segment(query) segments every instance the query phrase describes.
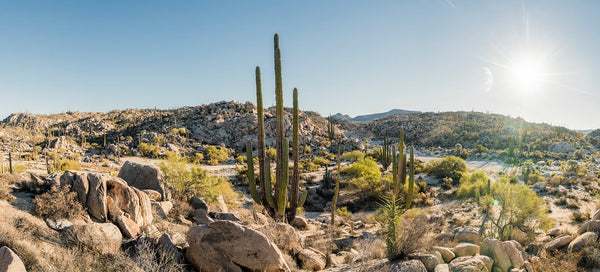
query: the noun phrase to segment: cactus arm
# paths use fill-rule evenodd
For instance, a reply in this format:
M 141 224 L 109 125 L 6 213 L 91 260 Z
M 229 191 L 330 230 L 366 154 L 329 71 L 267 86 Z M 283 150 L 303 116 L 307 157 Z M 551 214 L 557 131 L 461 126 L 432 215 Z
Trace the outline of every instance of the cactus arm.
M 248 139 L 246 148 L 247 152 L 247 173 L 249 184 L 249 188 L 252 198 L 256 203 L 260 204 L 262 203 L 256 185 L 254 171 L 254 165 L 252 153 L 252 145 L 250 139 L 249 141 Z

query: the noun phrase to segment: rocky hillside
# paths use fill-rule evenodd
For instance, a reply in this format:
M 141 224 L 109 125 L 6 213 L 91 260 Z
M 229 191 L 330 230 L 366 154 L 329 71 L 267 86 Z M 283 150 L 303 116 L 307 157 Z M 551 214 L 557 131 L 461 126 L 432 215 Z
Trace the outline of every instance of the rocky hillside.
M 139 141 L 158 144 L 168 150 L 184 153 L 194 153 L 203 145 L 222 145 L 241 152 L 247 140 L 256 141 L 256 130 L 257 126 L 256 111 L 256 106 L 250 102 L 242 103 L 233 101 L 229 102 L 224 101 L 205 105 L 190 107 L 185 107 L 169 110 L 147 109 L 138 109 L 117 110 L 106 113 L 88 112 L 71 112 L 49 115 L 38 115 L 26 113 L 16 113 L 9 116 L 0 123 L 2 127 L 23 129 L 23 134 L 44 135 L 37 141 L 42 141 L 32 145 L 44 144 L 42 139 L 47 135 L 53 137 L 66 136 L 79 143 L 84 141 L 95 146 L 103 146 L 105 137 L 107 145 L 113 144 L 124 145 L 130 148 L 137 147 Z M 317 113 L 305 111 L 300 113 L 300 132 L 301 144 L 317 148 L 327 139 L 327 121 Z M 274 107 L 265 111 L 266 142 L 268 146 L 274 145 L 275 126 Z M 291 138 L 291 112 L 286 108 L 285 123 L 287 133 Z M 20 138 L 0 134 L 0 142 L 14 141 Z

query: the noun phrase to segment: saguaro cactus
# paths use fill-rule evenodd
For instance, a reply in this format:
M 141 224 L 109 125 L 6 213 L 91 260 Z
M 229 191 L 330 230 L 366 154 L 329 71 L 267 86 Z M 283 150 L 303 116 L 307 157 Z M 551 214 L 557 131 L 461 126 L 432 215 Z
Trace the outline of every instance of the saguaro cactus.
M 412 204 L 413 197 L 414 191 L 414 170 L 415 172 L 414 163 L 414 148 L 415 147 L 411 146 L 410 151 L 410 163 L 409 180 L 406 204 L 406 210 L 410 209 Z
M 381 160 L 383 171 L 386 171 L 390 165 L 392 161 L 392 153 L 391 155 L 388 139 L 387 137 L 384 137 L 384 142 L 382 147 Z
M 332 215 L 331 216 L 331 224 L 334 225 L 335 223 L 335 215 L 337 207 L 337 203 L 338 199 L 340 182 L 341 178 L 341 145 L 342 144 L 338 143 L 337 162 L 337 178 L 335 182 L 335 186 L 334 193 L 332 201 L 331 210 Z
M 9 152 L 9 173 L 13 174 L 11 173 L 13 173 L 12 158 L 12 152 Z
M 281 53 L 279 47 L 279 39 L 277 34 L 274 35 L 274 58 L 276 90 L 276 156 L 275 183 L 274 198 L 271 192 L 271 180 L 270 161 L 265 155 L 265 146 L 264 117 L 260 73 L 260 67 L 256 68 L 258 136 L 258 149 L 260 180 L 261 197 L 259 200 L 254 173 L 252 158 L 252 146 L 250 142 L 247 144 L 248 174 L 251 194 L 257 203 L 264 204 L 268 211 L 272 215 L 277 219 L 283 219 L 292 220 L 295 216 L 297 208 L 302 205 L 307 196 L 305 191 L 299 198 L 299 137 L 298 104 L 298 90 L 294 89 L 293 94 L 294 98 L 293 121 L 292 159 L 294 160 L 294 167 L 288 200 L 289 162 L 289 140 L 285 137 L 284 122 L 284 111 L 281 66 Z

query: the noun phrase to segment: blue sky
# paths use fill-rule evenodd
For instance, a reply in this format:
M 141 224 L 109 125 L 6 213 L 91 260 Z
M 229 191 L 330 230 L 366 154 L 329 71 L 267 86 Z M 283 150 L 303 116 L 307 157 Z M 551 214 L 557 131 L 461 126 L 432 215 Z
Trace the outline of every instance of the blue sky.
M 339 112 L 355 115 L 385 111 L 394 108 L 428 111 L 476 110 L 522 117 L 529 121 L 544 122 L 576 129 L 600 128 L 600 89 L 600 37 L 597 14 L 600 9 L 600 1 L 460 1 L 456 0 L 388 1 L 317 0 L 303 1 L 0 1 L 0 119 L 13 112 L 51 113 L 69 110 L 96 111 L 130 108 L 170 108 L 187 105 L 199 105 L 223 100 L 254 101 L 254 66 L 261 65 L 266 106 L 274 104 L 272 34 L 280 33 L 286 103 L 291 106 L 291 89 L 299 88 L 300 107 L 327 115 Z M 544 80 L 533 92 L 517 85 L 510 66 L 525 53 L 543 59 Z

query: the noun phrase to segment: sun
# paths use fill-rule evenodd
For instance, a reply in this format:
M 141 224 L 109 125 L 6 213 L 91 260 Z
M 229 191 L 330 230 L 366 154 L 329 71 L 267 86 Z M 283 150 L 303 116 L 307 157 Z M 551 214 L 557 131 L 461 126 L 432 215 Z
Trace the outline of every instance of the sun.
M 509 69 L 512 75 L 514 86 L 524 92 L 529 92 L 539 90 L 542 86 L 545 80 L 545 69 L 543 62 L 539 59 L 526 55 L 515 59 L 514 61 L 509 64 Z

